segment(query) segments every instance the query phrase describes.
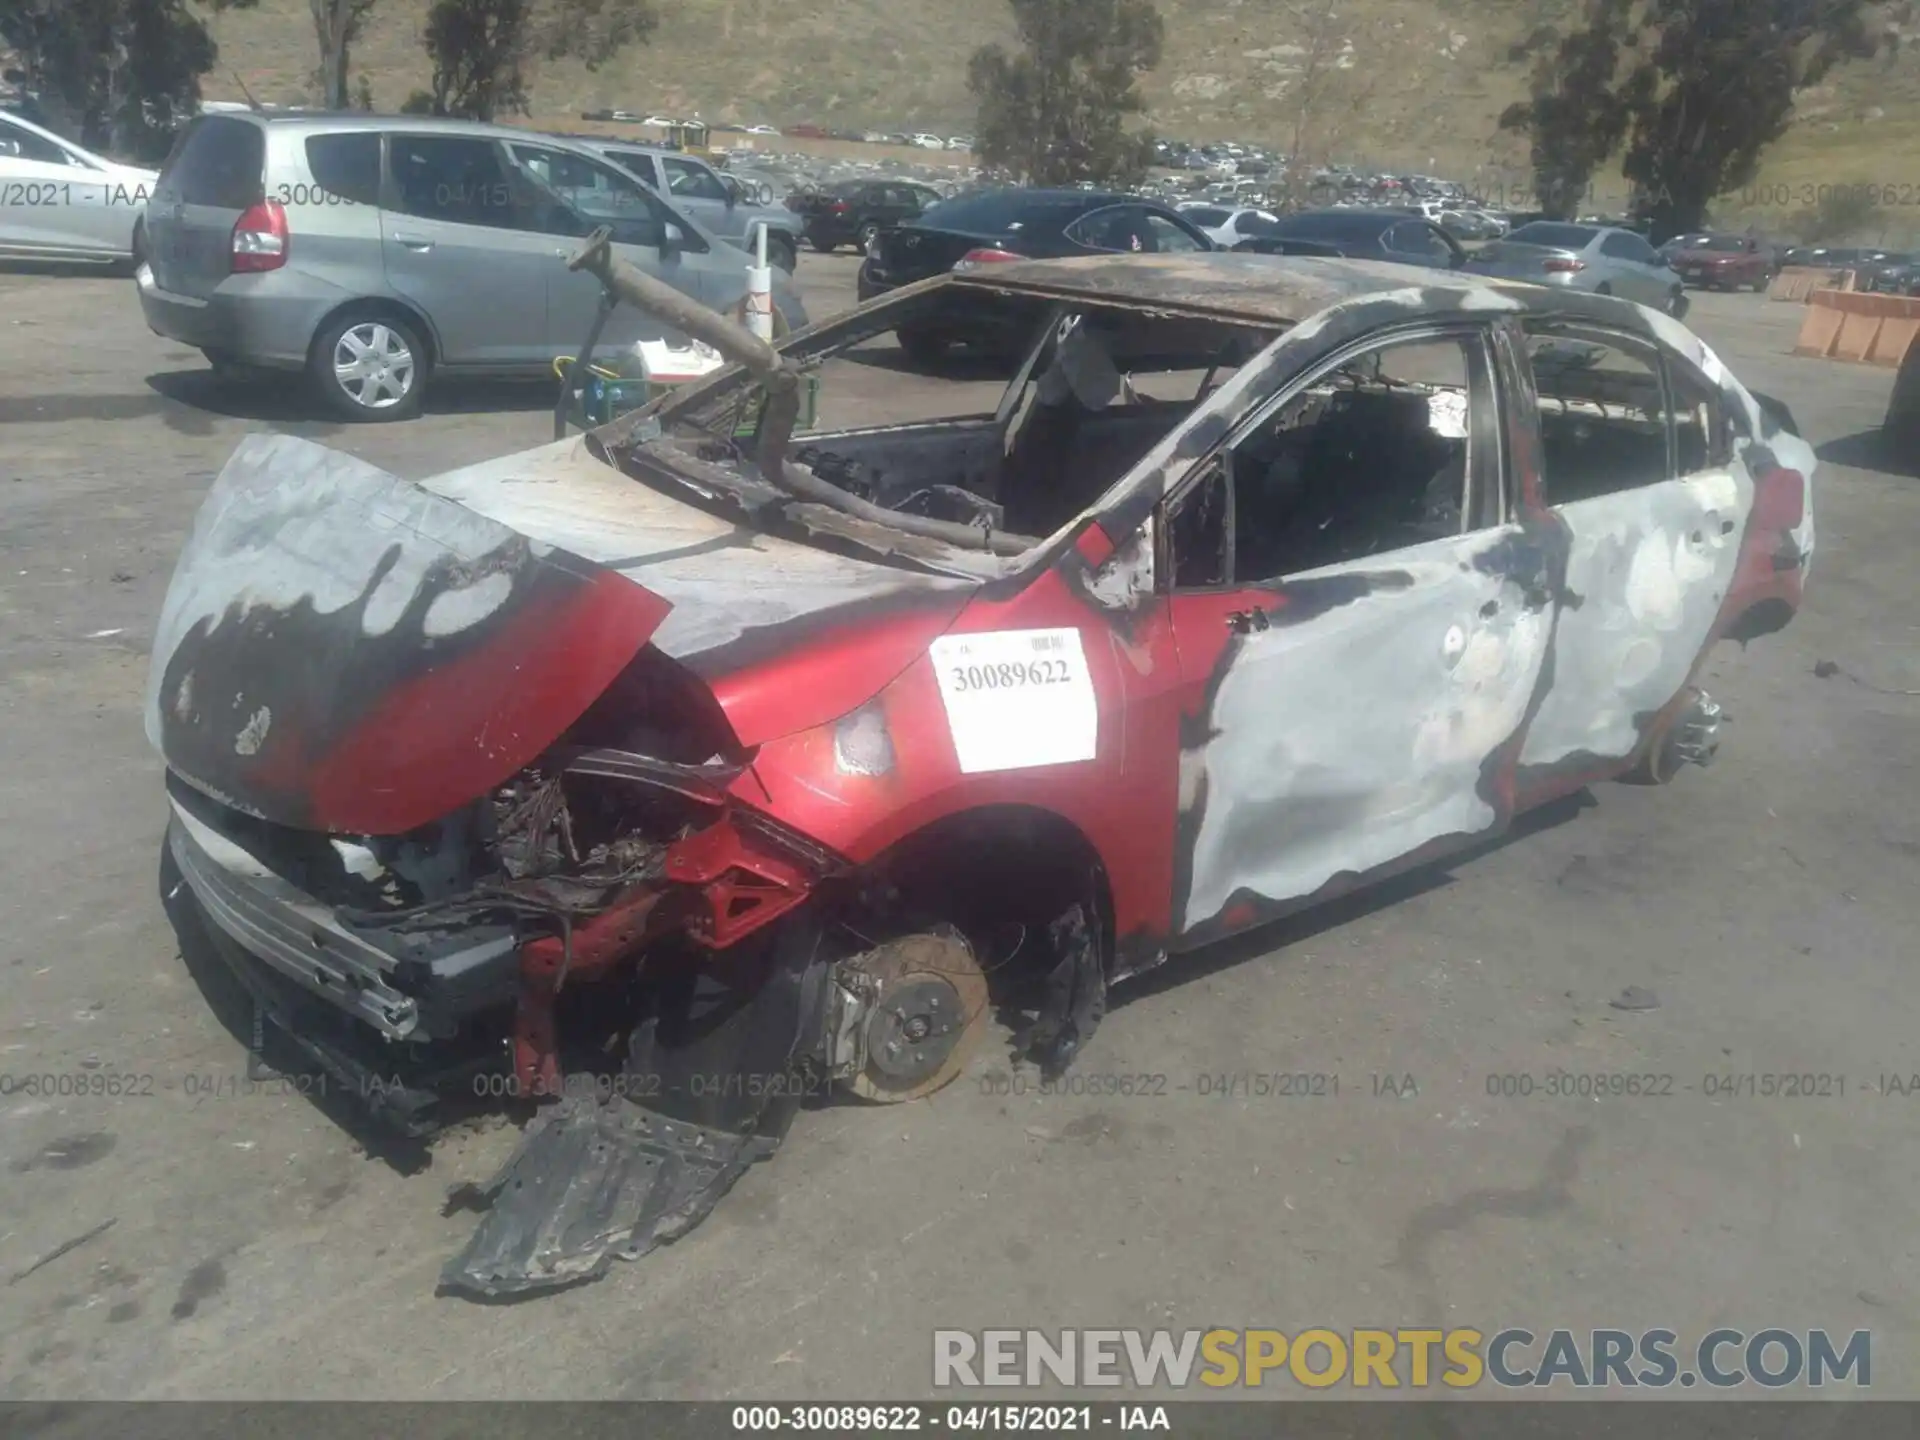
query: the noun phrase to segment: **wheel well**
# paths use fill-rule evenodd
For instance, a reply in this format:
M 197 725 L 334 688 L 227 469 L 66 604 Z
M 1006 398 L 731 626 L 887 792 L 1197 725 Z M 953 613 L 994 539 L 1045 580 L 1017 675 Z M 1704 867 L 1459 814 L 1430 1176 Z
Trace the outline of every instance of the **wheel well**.
M 1094 910 L 1090 919 L 1105 970 L 1113 972 L 1113 906 L 1109 876 L 1096 848 L 1076 825 L 1054 812 L 1024 805 L 996 805 L 965 811 L 941 818 L 896 844 L 869 867 L 895 889 L 907 908 L 953 922 L 978 943 L 984 935 L 1016 924 L 1035 940 L 1044 940 L 1048 926 L 1078 902 Z M 1047 955 L 1046 947 L 1022 938 L 1017 951 L 1036 961 Z
M 369 297 L 346 302 L 327 313 L 316 326 L 310 342 L 308 356 L 310 362 L 322 334 L 332 325 L 350 316 L 372 318 L 384 316 L 401 319 L 420 335 L 427 353 L 423 358 L 429 366 L 437 362 L 438 343 L 431 324 L 423 314 L 411 306 L 394 299 Z

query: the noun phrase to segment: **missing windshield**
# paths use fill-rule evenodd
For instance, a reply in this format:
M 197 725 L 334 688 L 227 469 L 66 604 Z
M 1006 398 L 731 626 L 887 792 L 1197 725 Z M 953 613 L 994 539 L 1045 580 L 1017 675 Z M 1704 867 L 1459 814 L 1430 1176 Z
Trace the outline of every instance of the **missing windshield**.
M 1131 469 L 1236 368 L 1272 340 L 1278 331 L 1161 311 L 1073 302 L 976 286 L 949 286 L 874 307 L 784 348 L 781 357 L 810 375 L 817 387 L 817 423 L 794 437 L 785 461 L 852 501 L 906 521 L 929 520 L 966 528 L 999 554 L 1018 553 L 1073 519 Z M 739 420 L 758 404 L 759 386 L 745 370 L 733 369 L 652 411 L 668 444 L 712 466 L 749 468 L 754 449 Z

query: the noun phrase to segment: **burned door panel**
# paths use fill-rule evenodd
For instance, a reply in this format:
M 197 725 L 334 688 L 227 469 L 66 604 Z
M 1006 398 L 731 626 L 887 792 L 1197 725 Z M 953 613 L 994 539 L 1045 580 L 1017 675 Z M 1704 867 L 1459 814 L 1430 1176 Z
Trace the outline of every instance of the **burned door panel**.
M 1290 580 L 1277 593 L 1176 597 L 1173 609 L 1184 669 L 1208 653 L 1233 611 L 1248 633 L 1232 635 L 1211 668 L 1187 676 L 1207 683 L 1207 701 L 1182 750 L 1182 826 L 1186 878 L 1178 922 L 1183 936 L 1196 943 L 1210 934 L 1308 899 L 1344 877 L 1357 878 L 1416 852 L 1494 832 L 1510 819 L 1510 795 L 1494 773 L 1525 724 L 1543 669 L 1553 614 L 1532 576 L 1536 550 L 1517 526 L 1444 540 Z
M 1631 760 L 1655 720 L 1682 692 L 1719 623 L 1737 568 L 1753 500 L 1753 483 L 1743 461 L 1726 456 L 1722 397 L 1646 341 L 1597 329 L 1538 327 L 1527 344 L 1536 393 L 1545 498 L 1568 535 L 1569 555 L 1554 643 L 1552 678 L 1520 758 L 1534 778 Z
M 1753 487 L 1742 466 L 1734 466 L 1557 508 L 1571 535 L 1565 592 L 1555 635 L 1553 677 L 1522 751 L 1522 767 L 1546 767 L 1593 760 L 1626 760 L 1634 754 L 1650 720 L 1680 693 L 1710 639 L 1737 564 Z

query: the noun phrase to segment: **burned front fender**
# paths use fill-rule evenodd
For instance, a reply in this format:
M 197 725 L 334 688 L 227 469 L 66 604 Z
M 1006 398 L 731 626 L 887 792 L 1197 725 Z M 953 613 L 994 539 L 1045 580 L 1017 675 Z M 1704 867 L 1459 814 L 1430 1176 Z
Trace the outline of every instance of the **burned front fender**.
M 157 627 L 147 694 L 146 733 L 175 773 L 228 805 L 283 826 L 361 834 L 396 834 L 429 823 L 500 784 L 551 745 L 633 658 L 667 613 L 667 603 L 609 569 L 548 545 L 347 455 L 283 435 L 247 438 L 215 481 L 177 565 Z
M 1168 936 L 1179 725 L 1179 673 L 1162 601 L 1146 594 L 1127 607 L 1106 608 L 1077 576 L 1084 567 L 1076 550 L 1030 584 L 1006 594 L 975 596 L 947 631 L 927 641 L 899 674 L 866 701 L 819 725 L 763 743 L 734 793 L 859 865 L 955 816 L 993 810 L 1046 813 L 1083 838 L 1109 880 L 1116 935 L 1153 950 Z

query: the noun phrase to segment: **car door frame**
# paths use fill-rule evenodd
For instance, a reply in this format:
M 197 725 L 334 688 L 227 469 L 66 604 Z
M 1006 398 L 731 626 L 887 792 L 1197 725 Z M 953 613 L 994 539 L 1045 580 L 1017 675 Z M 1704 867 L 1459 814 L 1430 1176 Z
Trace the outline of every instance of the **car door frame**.
M 663 183 L 658 194 L 676 211 L 699 222 L 715 236 L 732 244 L 744 245 L 746 226 L 742 220 L 737 239 L 731 226 L 739 207 L 737 202 L 705 196 L 686 197 L 672 190 L 672 166 L 678 164 L 697 172 L 702 172 L 715 183 L 724 196 L 730 193 L 717 171 L 693 157 L 681 155 L 656 157 Z M 707 208 L 718 209 L 719 222 L 708 216 Z
M 1169 949 L 1185 951 L 1490 839 L 1506 830 L 1519 810 L 1513 775 L 1544 677 L 1559 591 L 1519 432 L 1499 319 L 1476 316 L 1428 318 L 1372 328 L 1318 358 L 1251 405 L 1160 496 L 1152 513 L 1155 587 L 1181 660 L 1184 712 Z M 1469 384 L 1486 387 L 1487 403 L 1473 408 L 1471 463 L 1491 467 L 1493 510 L 1467 516 L 1456 536 L 1271 579 L 1188 589 L 1177 585 L 1169 517 L 1190 492 L 1225 465 L 1229 488 L 1233 449 L 1326 374 L 1364 354 L 1405 344 L 1461 338 L 1475 342 Z M 1210 794 L 1215 773 L 1208 752 L 1230 735 L 1222 720 L 1228 689 L 1257 646 L 1290 633 L 1335 651 L 1345 642 L 1344 630 L 1368 604 L 1380 607 L 1365 623 L 1392 634 L 1396 589 L 1431 597 L 1458 577 L 1489 592 L 1478 613 L 1488 627 L 1454 635 L 1473 622 L 1464 615 L 1440 634 L 1444 666 L 1494 657 L 1500 711 L 1483 718 L 1482 735 L 1496 737 L 1470 765 L 1453 756 L 1454 788 L 1382 848 L 1366 834 L 1366 816 L 1344 830 L 1323 812 L 1331 833 L 1312 836 L 1295 819 L 1292 791 L 1253 800 L 1223 771 L 1224 816 Z M 1229 837 L 1287 832 L 1302 861 L 1277 894 L 1228 880 L 1225 870 L 1202 875 L 1210 824 Z M 1271 744 L 1284 728 L 1284 701 L 1301 677 L 1251 668 L 1254 705 L 1240 731 Z M 1381 773 L 1405 776 L 1422 761 L 1411 734 L 1406 758 L 1384 756 Z M 1248 754 L 1231 763 L 1244 779 L 1268 774 L 1269 756 Z M 1492 625 L 1513 624 L 1512 656 L 1500 657 Z M 1276 852 L 1249 861 L 1268 864 L 1268 877 L 1287 875 L 1286 860 Z M 1286 670 L 1291 648 L 1282 646 L 1265 660 Z M 1301 716 L 1321 702 L 1316 698 L 1296 707 Z M 1426 641 L 1414 638 L 1406 652 L 1410 658 Z M 1253 596 L 1270 597 L 1268 607 L 1248 604 Z M 1482 496 L 1488 483 L 1484 468 L 1476 481 Z M 1470 795 L 1459 788 L 1472 770 Z
M 467 222 L 415 215 L 405 207 L 392 152 L 396 139 L 460 140 L 490 147 L 504 179 L 509 161 L 503 141 L 495 135 L 467 133 L 457 129 L 414 128 L 402 122 L 381 130 L 381 249 L 383 280 L 389 290 L 423 320 L 429 330 L 436 368 L 456 369 L 473 375 L 530 373 L 547 364 L 544 284 L 541 305 L 542 322 L 538 343 L 482 358 L 472 350 L 456 346 L 457 354 L 449 355 L 446 326 L 418 296 L 396 284 L 390 265 L 392 244 L 412 250 L 413 244 L 404 237 L 409 226 L 448 226 L 522 237 L 520 245 L 500 247 L 499 253 L 527 263 L 519 267 L 544 274 L 543 258 L 560 265 L 566 253 L 557 247 L 555 237 L 525 225 L 471 225 Z M 427 238 L 428 253 L 439 244 L 439 238 Z M 536 250 L 552 252 L 544 258 Z M 437 236 L 437 230 L 422 234 Z
M 716 308 L 720 302 L 717 274 L 721 258 L 732 250 L 664 196 L 610 158 L 586 147 L 578 147 L 533 134 L 502 141 L 506 164 L 519 164 L 510 150 L 523 148 L 548 151 L 590 166 L 603 166 L 636 185 L 642 199 L 657 210 L 663 229 L 678 229 L 681 239 L 678 245 L 647 246 L 615 239 L 614 252 L 652 277 L 670 285 L 698 303 Z M 572 353 L 586 333 L 600 294 L 599 282 L 588 273 L 567 271 L 562 264 L 547 275 L 548 311 L 546 342 L 548 359 Z M 623 305 L 610 314 L 600 339 L 610 350 L 645 338 L 664 337 L 682 344 L 686 338 L 644 312 Z M 745 289 L 745 254 L 741 254 L 739 289 Z M 576 211 L 591 229 L 595 217 Z
M 618 151 L 608 148 L 594 147 L 603 159 L 629 173 L 656 193 L 665 194 L 666 182 L 660 156 L 641 147 L 621 147 Z
M 1464 266 L 1467 256 L 1463 247 L 1434 222 L 1421 217 L 1409 216 L 1389 226 L 1381 235 L 1382 248 L 1392 255 L 1410 257 L 1398 263 L 1420 264 L 1429 268 L 1444 270 L 1456 270 Z M 1411 226 L 1424 233 L 1438 238 L 1449 257 L 1448 263 L 1443 265 L 1427 259 L 1416 252 L 1408 251 L 1389 243 L 1395 233 Z
M 1612 254 L 1606 248 L 1617 240 L 1630 249 L 1637 238 L 1628 231 L 1609 229 L 1602 235 L 1599 245 L 1600 255 L 1621 272 L 1643 290 L 1641 294 L 1619 296 L 1660 309 L 1671 286 L 1658 278 L 1652 265 L 1635 254 Z M 1643 241 L 1638 243 L 1649 253 L 1658 255 Z M 1676 275 L 1672 283 L 1680 283 Z

